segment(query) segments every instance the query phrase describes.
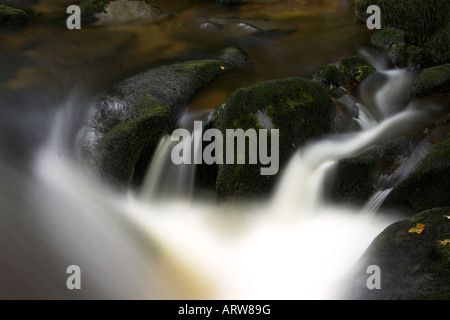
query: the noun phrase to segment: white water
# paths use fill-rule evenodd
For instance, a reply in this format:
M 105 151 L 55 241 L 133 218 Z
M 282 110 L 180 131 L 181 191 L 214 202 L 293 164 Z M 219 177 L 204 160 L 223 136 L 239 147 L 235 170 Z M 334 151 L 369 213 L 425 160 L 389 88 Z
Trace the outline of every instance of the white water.
M 292 158 L 273 197 L 263 202 L 240 205 L 231 203 L 219 206 L 206 203 L 186 201 L 177 197 L 156 202 L 137 195 L 116 193 L 91 179 L 81 167 L 64 155 L 59 137 L 63 134 L 65 123 L 64 113 L 57 119 L 52 138 L 36 159 L 37 192 L 36 201 L 42 215 L 38 226 L 48 239 L 60 260 L 81 266 L 83 274 L 83 295 L 96 298 L 209 299 L 337 299 L 346 286 L 341 281 L 377 234 L 398 218 L 378 215 L 368 219 L 365 210 L 327 205 L 322 198 L 323 179 L 336 160 L 357 155 L 375 145 L 391 140 L 420 115 L 418 111 L 406 109 L 366 131 L 339 138 L 320 141 L 301 150 Z M 164 168 L 168 159 L 168 139 L 164 138 L 149 169 L 146 193 L 157 194 L 164 182 L 177 183 L 169 179 Z M 164 189 L 164 195 L 180 191 Z M 188 185 L 183 192 L 190 194 Z M 175 176 L 183 176 L 180 170 Z M 66 107 L 72 108 L 70 100 Z M 43 198 L 52 200 L 39 201 Z

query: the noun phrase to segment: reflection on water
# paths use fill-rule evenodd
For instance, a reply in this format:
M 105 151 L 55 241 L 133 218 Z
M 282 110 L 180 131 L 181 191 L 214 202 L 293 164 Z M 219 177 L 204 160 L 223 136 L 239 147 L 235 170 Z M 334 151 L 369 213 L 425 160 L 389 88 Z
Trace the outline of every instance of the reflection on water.
M 279 1 L 230 7 L 225 7 L 212 1 L 160 1 L 159 5 L 168 17 L 156 23 L 142 22 L 117 25 L 109 25 L 98 23 L 83 26 L 82 30 L 68 31 L 64 24 L 65 8 L 74 1 L 62 1 L 44 0 L 37 3 L 33 8 L 35 15 L 23 30 L 0 35 L 3 54 L 2 64 L 8 64 L 0 79 L 3 86 L 9 89 L 18 90 L 34 84 L 38 85 L 45 81 L 54 86 L 60 82 L 62 77 L 68 77 L 67 81 L 79 81 L 93 76 L 96 84 L 108 85 L 110 79 L 117 79 L 141 69 L 169 60 L 202 57 L 218 47 L 234 45 L 245 49 L 254 63 L 254 71 L 230 77 L 212 88 L 212 96 L 204 95 L 206 100 L 195 98 L 193 108 L 210 108 L 218 105 L 223 97 L 234 89 L 257 81 L 295 75 L 307 76 L 324 64 L 356 53 L 357 46 L 367 40 L 368 31 L 355 21 L 353 11 L 347 1 L 326 0 L 318 1 Z M 249 33 L 239 26 L 240 18 L 265 31 Z M 216 24 L 220 21 L 220 28 L 205 28 L 205 22 L 209 20 Z

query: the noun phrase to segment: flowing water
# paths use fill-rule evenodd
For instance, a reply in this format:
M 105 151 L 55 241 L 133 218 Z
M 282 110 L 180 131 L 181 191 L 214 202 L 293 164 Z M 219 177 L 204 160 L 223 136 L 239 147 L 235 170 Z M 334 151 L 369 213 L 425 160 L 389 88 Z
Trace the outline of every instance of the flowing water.
M 152 25 L 139 23 L 116 26 L 93 25 L 78 32 L 70 32 L 55 22 L 71 1 L 38 1 L 34 9 L 40 14 L 20 32 L 1 33 L 1 58 L 0 177 L 0 296 L 27 298 L 163 298 L 288 299 L 339 298 L 345 283 L 340 282 L 377 234 L 399 217 L 378 215 L 367 218 L 370 210 L 328 205 L 322 198 L 323 181 L 338 160 L 356 155 L 400 135 L 405 127 L 422 116 L 416 108 L 397 109 L 396 97 L 381 92 L 370 110 L 362 100 L 358 122 L 364 130 L 348 136 L 331 137 L 298 151 L 293 157 L 274 194 L 266 200 L 244 204 L 228 203 L 219 205 L 206 201 L 192 201 L 194 166 L 177 167 L 169 162 L 170 139 L 162 138 L 149 169 L 148 177 L 141 192 L 117 192 L 104 185 L 78 160 L 76 141 L 88 113 L 88 107 L 98 94 L 114 81 L 134 72 L 163 62 L 200 56 L 219 45 L 238 45 L 246 50 L 254 64 L 254 69 L 226 75 L 198 92 L 190 104 L 191 111 L 200 115 L 216 106 L 233 90 L 257 81 L 293 75 L 308 76 L 322 65 L 357 52 L 367 39 L 367 30 L 355 21 L 347 1 L 304 1 L 299 10 L 292 10 L 287 2 L 272 6 L 257 4 L 227 9 L 207 1 L 170 1 L 170 5 L 158 4 L 165 10 L 174 13 L 174 18 Z M 201 23 L 206 18 L 234 17 L 265 18 L 296 28 L 289 33 L 268 37 L 246 36 L 233 29 L 221 36 L 201 30 Z M 82 271 L 82 291 L 69 291 L 66 287 L 68 265 L 79 265 Z M 387 74 L 384 88 L 408 86 L 410 79 L 403 71 L 383 71 Z

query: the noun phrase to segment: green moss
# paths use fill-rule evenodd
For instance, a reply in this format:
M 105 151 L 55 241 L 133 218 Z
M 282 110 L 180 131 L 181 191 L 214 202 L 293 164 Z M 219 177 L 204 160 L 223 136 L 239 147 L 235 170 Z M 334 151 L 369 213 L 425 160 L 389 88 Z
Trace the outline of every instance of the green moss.
M 364 286 L 352 289 L 353 298 L 362 299 L 446 299 L 450 298 L 450 246 L 444 246 L 438 242 L 450 238 L 450 221 L 442 216 L 450 214 L 450 207 L 424 211 L 411 218 L 394 223 L 384 230 L 372 243 L 364 254 L 357 266 L 357 275 L 351 275 L 354 282 L 356 277 L 363 285 L 367 279 L 366 268 L 370 265 L 378 265 L 381 270 L 381 290 L 369 290 Z M 425 228 L 421 234 L 408 232 L 419 223 L 424 224 Z
M 339 69 L 333 64 L 330 64 L 323 67 L 317 72 L 313 75 L 312 80 L 317 82 L 321 84 L 324 88 L 328 88 L 331 86 L 329 85 L 337 87 L 341 85 L 341 73 Z
M 449 20 L 450 4 L 448 0 L 429 0 L 425 1 L 421 0 L 358 0 L 356 7 L 357 18 L 365 21 L 369 15 L 365 12 L 370 5 L 376 5 L 380 7 L 381 11 L 382 28 L 391 27 L 403 30 L 405 31 L 406 39 L 409 44 L 421 45 L 425 43 L 426 39 L 436 31 L 440 29 L 447 24 Z
M 79 6 L 82 12 L 82 14 L 91 15 L 101 12 L 106 4 L 107 4 L 112 0 L 81 0 Z
M 439 64 L 450 62 L 450 21 L 446 27 L 441 29 L 437 31 L 432 35 L 430 36 L 425 44 L 425 48 L 426 48 L 431 59 L 434 63 Z
M 387 27 L 377 31 L 373 34 L 371 38 L 371 42 L 374 46 L 385 49 L 389 48 L 396 44 L 403 43 L 405 42 L 405 34 L 403 30 L 398 29 L 394 28 Z
M 171 107 L 153 102 L 141 111 L 140 115 L 115 127 L 104 136 L 99 143 L 97 147 L 96 165 L 101 176 L 115 184 L 122 185 L 127 185 L 133 177 L 135 166 L 142 152 L 143 146 L 154 145 L 158 142 L 160 137 L 169 132 L 173 127 L 171 119 Z
M 154 149 L 160 137 L 174 127 L 176 122 L 186 109 L 190 100 L 197 89 L 221 75 L 234 69 L 237 65 L 225 60 L 207 59 L 203 60 L 188 61 L 169 65 L 160 66 L 141 73 L 120 82 L 108 91 L 106 95 L 100 98 L 97 103 L 97 113 L 89 124 L 92 131 L 103 136 L 99 141 L 87 138 L 84 147 L 86 152 L 87 162 L 92 163 L 100 175 L 117 184 L 123 186 L 130 182 L 139 184 L 144 175 Z M 254 126 L 256 118 L 246 117 L 241 117 L 239 125 Z M 235 49 L 234 54 L 240 54 Z
M 449 34 L 450 26 L 450 2 L 446 0 L 432 0 L 428 1 L 418 0 L 357 0 L 356 14 L 359 19 L 365 21 L 369 15 L 366 12 L 367 7 L 371 5 L 375 5 L 379 6 L 381 10 L 382 30 L 375 33 L 372 38 L 372 43 L 380 47 L 387 47 L 401 43 L 405 43 L 407 47 L 412 46 L 420 47 L 426 50 L 421 57 L 424 60 L 413 64 L 425 67 L 448 62 L 450 57 L 450 38 Z M 402 30 L 404 34 L 403 36 L 400 31 L 393 31 L 396 29 Z
M 413 96 L 418 98 L 430 95 L 436 93 L 444 93 L 450 91 L 450 64 L 446 64 L 444 65 L 438 66 L 427 69 L 420 73 L 414 81 L 413 86 Z
M 436 145 L 407 179 L 393 190 L 389 196 L 388 201 L 411 207 L 417 212 L 428 209 L 438 207 L 443 207 L 450 206 L 450 199 L 448 196 L 450 193 L 450 177 L 448 174 L 450 171 L 450 138 Z
M 0 26 L 18 26 L 22 25 L 27 21 L 28 17 L 25 11 L 21 10 L 22 9 L 17 9 L 2 5 L 0 5 Z
M 312 80 L 318 83 L 323 87 L 329 90 L 335 87 L 343 86 L 344 87 L 351 92 L 354 92 L 361 81 L 368 75 L 374 72 L 374 68 L 361 56 L 352 56 L 340 60 L 340 61 L 334 64 L 330 64 L 323 67 L 313 75 Z
M 279 129 L 279 157 L 281 166 L 287 161 L 296 149 L 310 139 L 317 137 L 330 131 L 335 116 L 335 106 L 325 91 L 316 83 L 310 80 L 301 78 L 288 78 L 257 83 L 245 88 L 240 89 L 231 94 L 216 110 L 214 115 L 213 126 L 223 132 L 227 129 L 236 128 L 242 125 L 244 129 L 252 128 L 260 129 L 256 115 L 260 112 L 267 115 L 270 119 L 275 129 Z M 264 195 L 270 190 L 277 176 L 260 176 L 260 165 L 220 165 L 216 186 L 220 198 L 237 197 L 246 197 L 252 195 Z
M 401 43 L 394 46 L 390 54 L 391 61 L 398 66 L 402 68 L 420 69 L 421 68 L 425 58 L 424 49 L 413 45 L 406 45 L 405 43 Z

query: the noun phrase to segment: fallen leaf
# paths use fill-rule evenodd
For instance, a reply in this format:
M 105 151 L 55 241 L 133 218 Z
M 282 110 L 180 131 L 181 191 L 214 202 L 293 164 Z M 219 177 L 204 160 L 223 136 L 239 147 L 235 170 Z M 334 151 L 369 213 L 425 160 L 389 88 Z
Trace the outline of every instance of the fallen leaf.
M 448 219 L 450 219 L 450 215 L 448 216 L 446 215 L 442 216 Z
M 425 224 L 418 224 L 420 223 L 416 224 L 416 227 L 412 227 L 408 232 L 413 233 L 421 234 L 423 231 L 425 227 Z
M 440 243 L 445 246 L 448 244 L 450 245 L 450 239 L 446 239 L 442 241 L 437 241 Z

